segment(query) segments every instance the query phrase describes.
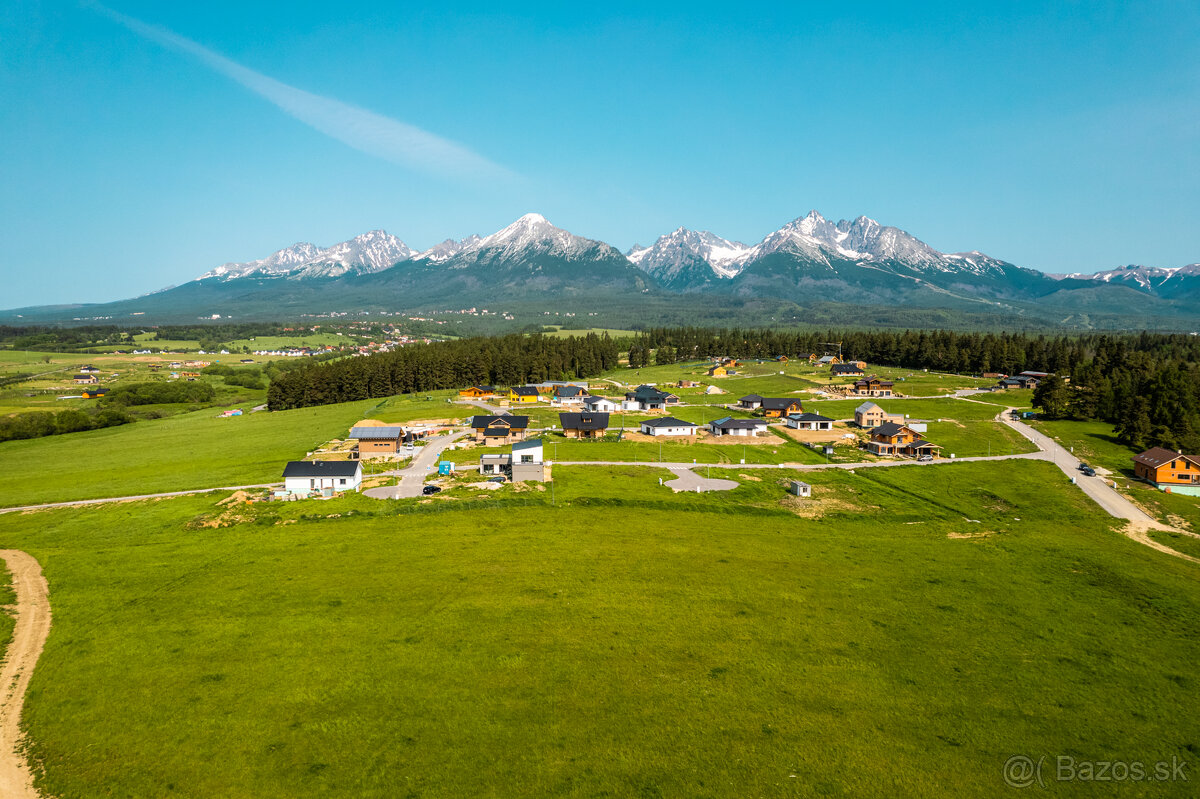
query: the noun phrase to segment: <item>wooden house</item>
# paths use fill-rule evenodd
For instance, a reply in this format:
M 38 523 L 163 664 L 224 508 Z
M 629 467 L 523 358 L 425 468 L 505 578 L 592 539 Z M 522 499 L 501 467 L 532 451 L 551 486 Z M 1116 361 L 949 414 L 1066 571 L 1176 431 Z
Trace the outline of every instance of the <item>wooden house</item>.
M 1140 479 L 1155 485 L 1160 490 L 1193 495 L 1200 495 L 1200 456 L 1185 454 L 1160 447 L 1155 447 L 1133 457 L 1135 475 Z
M 508 392 L 507 397 L 510 403 L 523 404 L 538 403 L 540 396 L 536 387 L 532 386 L 511 387 Z
M 831 376 L 837 377 L 864 376 L 864 369 L 856 363 L 842 363 L 831 365 L 830 370 Z
M 590 395 L 587 389 L 572 385 L 559 385 L 554 387 L 551 398 L 551 403 L 557 405 L 581 405 L 584 401 Z
M 870 429 L 886 422 L 904 422 L 904 416 L 897 414 L 890 414 L 886 412 L 879 406 L 873 402 L 866 402 L 856 407 L 854 419 L 856 425 L 861 428 Z
M 729 373 L 728 368 L 722 365 L 715 365 L 707 370 L 707 375 L 711 377 L 726 377 Z
M 700 382 L 689 380 L 684 379 L 677 382 L 676 387 L 683 388 L 695 388 L 700 386 Z
M 919 434 L 907 425 L 890 422 L 886 422 L 870 430 L 870 439 L 863 444 L 864 448 L 876 455 L 920 457 L 926 455 L 936 457 L 940 451 L 940 447 L 920 438 Z
M 883 397 L 890 397 L 894 395 L 893 389 L 894 383 L 874 376 L 866 378 L 861 378 L 855 382 L 853 393 L 858 396 Z
M 602 412 L 582 412 L 578 413 L 560 413 L 559 418 L 564 437 L 589 439 L 602 437 L 606 434 L 609 424 L 609 414 Z
M 467 399 L 484 399 L 493 398 L 497 395 L 494 386 L 484 386 L 476 385 L 459 390 L 458 394 L 460 398 Z
M 355 426 L 350 431 L 349 438 L 358 441 L 358 451 L 359 457 L 385 456 L 397 454 L 405 443 L 413 440 L 412 435 L 407 433 L 402 426 Z
M 471 418 L 470 425 L 476 442 L 482 442 L 487 446 L 500 446 L 510 444 L 524 439 L 529 425 L 529 416 L 505 415 L 476 415 Z
M 780 418 L 791 414 L 802 413 L 803 411 L 802 403 L 798 399 L 784 398 L 762 398 L 760 406 L 765 417 L 770 418 Z

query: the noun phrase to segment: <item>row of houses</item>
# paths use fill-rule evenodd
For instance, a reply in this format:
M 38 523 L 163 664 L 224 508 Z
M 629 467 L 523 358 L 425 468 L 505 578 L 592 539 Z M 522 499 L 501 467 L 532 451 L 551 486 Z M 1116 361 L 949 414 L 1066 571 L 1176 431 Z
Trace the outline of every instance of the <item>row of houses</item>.
M 599 412 L 665 410 L 668 406 L 680 404 L 679 396 L 668 391 L 663 391 L 651 385 L 641 385 L 625 393 L 623 400 L 591 394 L 585 385 L 570 383 L 555 383 L 550 386 L 549 395 L 551 405 L 564 406 L 576 406 L 591 412 Z M 500 393 L 492 386 L 474 386 L 458 391 L 461 398 L 482 400 L 494 398 L 506 399 L 512 404 L 534 404 L 542 399 L 541 386 L 530 385 L 510 388 Z

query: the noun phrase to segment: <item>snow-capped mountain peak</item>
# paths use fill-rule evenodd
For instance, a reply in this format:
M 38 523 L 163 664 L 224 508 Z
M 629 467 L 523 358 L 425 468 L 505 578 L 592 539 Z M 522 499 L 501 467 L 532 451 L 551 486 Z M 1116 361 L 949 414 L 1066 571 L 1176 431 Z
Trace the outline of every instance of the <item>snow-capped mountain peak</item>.
M 738 270 L 730 267 L 749 249 L 744 243 L 728 240 L 707 231 L 693 231 L 681 226 L 671 233 L 661 236 L 649 247 L 633 246 L 625 256 L 633 263 L 661 280 L 670 282 L 685 269 L 699 261 L 706 263 L 719 277 L 732 277 Z
M 336 277 L 351 273 L 357 274 L 381 271 L 412 257 L 416 253 L 399 239 L 380 229 L 357 236 L 350 240 L 323 249 L 306 242 L 298 243 L 259 260 L 241 263 L 227 263 L 200 276 L 197 280 L 214 279 L 229 280 L 248 276 L 305 278 L 316 277 Z

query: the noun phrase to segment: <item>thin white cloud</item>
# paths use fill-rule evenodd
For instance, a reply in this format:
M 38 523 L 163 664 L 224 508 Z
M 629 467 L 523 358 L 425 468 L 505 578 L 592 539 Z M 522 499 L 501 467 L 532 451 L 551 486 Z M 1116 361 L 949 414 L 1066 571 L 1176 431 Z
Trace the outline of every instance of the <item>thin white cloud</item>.
M 94 2 L 87 2 L 88 6 L 105 15 L 136 34 L 165 47 L 193 56 L 205 65 L 264 98 L 291 116 L 319 131 L 355 149 L 390 162 L 436 175 L 463 178 L 515 178 L 514 174 L 465 147 L 414 126 L 331 98 L 320 96 L 286 84 L 243 66 L 163 27 L 145 23 Z

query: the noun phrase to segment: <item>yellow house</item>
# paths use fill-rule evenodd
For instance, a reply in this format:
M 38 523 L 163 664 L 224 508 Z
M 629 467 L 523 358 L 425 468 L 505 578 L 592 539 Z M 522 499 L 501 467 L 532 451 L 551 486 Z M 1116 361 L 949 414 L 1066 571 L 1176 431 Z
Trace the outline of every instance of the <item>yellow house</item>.
M 707 372 L 708 376 L 715 377 L 722 377 L 727 376 L 728 372 L 727 367 L 718 365 L 710 368 Z
M 108 389 L 103 387 L 91 387 L 82 389 L 82 398 L 87 399 L 99 398 L 108 393 Z
M 508 392 L 507 397 L 510 402 L 522 404 L 536 403 L 539 399 L 539 393 L 536 387 L 531 386 L 511 387 Z

